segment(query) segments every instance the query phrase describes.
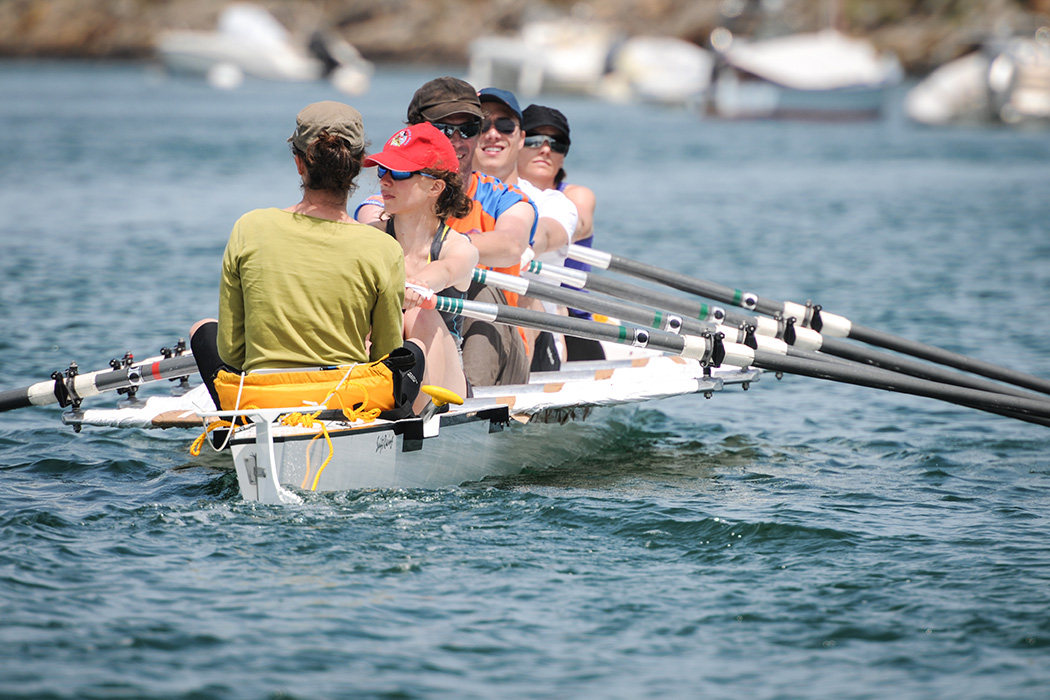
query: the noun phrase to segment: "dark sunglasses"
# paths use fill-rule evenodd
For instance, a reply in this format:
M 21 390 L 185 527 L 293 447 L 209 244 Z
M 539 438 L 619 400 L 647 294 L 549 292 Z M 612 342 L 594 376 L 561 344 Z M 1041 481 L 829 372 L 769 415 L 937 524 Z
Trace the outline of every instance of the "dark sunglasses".
M 472 138 L 478 135 L 481 130 L 481 123 L 477 121 L 473 121 L 462 124 L 450 124 L 439 122 L 430 122 L 433 126 L 443 133 L 446 137 L 450 139 L 458 132 L 461 138 L 466 139 Z
M 377 176 L 381 181 L 388 173 L 394 181 L 400 181 L 406 180 L 417 174 L 427 178 L 435 179 L 434 176 L 418 171 L 398 171 L 389 169 L 382 166 L 377 166 Z
M 481 133 L 487 133 L 491 128 L 495 128 L 500 133 L 506 135 L 513 134 L 519 125 L 512 119 L 504 117 L 493 120 L 485 119 L 481 125 Z
M 568 153 L 570 145 L 552 136 L 542 134 L 538 135 L 527 136 L 524 140 L 524 147 L 537 149 L 542 147 L 547 144 L 551 151 L 555 153 L 564 155 Z

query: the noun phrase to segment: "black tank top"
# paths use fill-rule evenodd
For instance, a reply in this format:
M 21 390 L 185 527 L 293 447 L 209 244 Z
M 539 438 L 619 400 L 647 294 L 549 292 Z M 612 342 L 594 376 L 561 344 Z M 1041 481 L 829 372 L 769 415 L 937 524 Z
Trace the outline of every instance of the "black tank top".
M 428 263 L 439 259 L 443 244 L 452 230 L 446 223 L 442 222 L 439 226 L 432 240 L 429 253 Z M 462 316 L 457 315 L 446 312 L 439 312 L 450 332 L 457 341 L 461 340 L 462 332 Z M 451 298 L 466 299 L 467 291 L 462 291 L 453 286 L 451 286 L 443 290 L 437 292 L 438 295 Z M 394 226 L 394 218 L 387 220 L 386 232 L 397 240 Z

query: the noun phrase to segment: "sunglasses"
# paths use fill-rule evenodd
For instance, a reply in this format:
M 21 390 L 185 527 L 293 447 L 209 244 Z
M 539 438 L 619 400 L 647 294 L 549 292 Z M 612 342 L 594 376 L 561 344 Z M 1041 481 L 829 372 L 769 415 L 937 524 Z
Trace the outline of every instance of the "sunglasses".
M 495 128 L 500 133 L 506 135 L 513 134 L 519 125 L 512 119 L 504 117 L 493 120 L 485 119 L 481 125 L 481 133 L 487 133 L 491 128 Z
M 430 122 L 433 126 L 443 133 L 450 140 L 457 131 L 462 139 L 468 139 L 477 136 L 481 130 L 481 123 L 477 121 L 460 124 L 450 124 L 439 122 Z
M 403 181 L 408 179 L 417 174 L 427 178 L 436 179 L 434 176 L 418 171 L 400 171 L 392 170 L 382 166 L 377 166 L 377 176 L 381 181 L 388 173 L 394 181 Z
M 568 153 L 570 145 L 554 137 L 542 134 L 538 135 L 526 136 L 524 143 L 524 147 L 537 149 L 547 145 L 552 152 L 564 155 Z

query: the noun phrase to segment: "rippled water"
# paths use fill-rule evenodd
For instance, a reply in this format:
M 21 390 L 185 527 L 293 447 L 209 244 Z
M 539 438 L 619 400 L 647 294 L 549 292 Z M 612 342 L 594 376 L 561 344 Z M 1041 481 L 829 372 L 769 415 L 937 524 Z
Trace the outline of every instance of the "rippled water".
M 301 507 L 262 507 L 244 503 L 221 456 L 190 457 L 186 433 L 64 428 L 57 408 L 21 410 L 0 415 L 0 698 L 1036 698 L 1050 688 L 1050 453 L 1047 429 L 927 400 L 799 378 L 766 376 L 748 392 L 681 398 L 615 411 L 581 428 L 594 453 L 552 469 L 440 491 L 367 491 L 313 496 Z M 596 189 L 599 242 L 607 250 L 781 299 L 812 300 L 863 324 L 1050 378 L 1050 139 L 1046 132 L 919 129 L 892 115 L 883 122 L 858 126 L 705 122 L 685 112 L 551 97 L 573 122 L 570 177 Z M 312 100 L 338 98 L 321 85 L 247 86 L 229 94 L 161 77 L 140 66 L 3 63 L 0 80 L 0 390 L 33 383 L 73 361 L 94 370 L 128 349 L 143 357 L 178 339 L 197 318 L 214 313 L 219 258 L 231 224 L 243 210 L 295 202 L 297 181 L 284 143 L 298 109 Z M 385 69 L 356 104 L 376 145 L 397 127 L 414 88 L 440 71 Z

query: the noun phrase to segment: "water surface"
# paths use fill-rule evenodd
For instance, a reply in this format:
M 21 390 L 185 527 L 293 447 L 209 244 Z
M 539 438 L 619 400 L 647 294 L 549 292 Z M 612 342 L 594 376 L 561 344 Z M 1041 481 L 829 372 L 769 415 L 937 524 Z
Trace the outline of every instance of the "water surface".
M 28 409 L 0 415 L 0 698 L 906 698 L 1035 698 L 1050 688 L 1050 458 L 1046 429 L 941 403 L 808 379 L 767 376 L 747 392 L 675 399 L 614 411 L 581 429 L 597 448 L 581 459 L 508 478 L 436 491 L 367 491 L 310 496 L 302 506 L 264 507 L 243 502 L 222 455 L 189 456 L 187 433 L 64 428 L 57 408 Z M 859 323 L 1050 378 L 1050 138 L 1047 133 L 990 129 L 930 130 L 904 123 L 895 108 L 883 122 L 845 125 L 715 122 L 682 111 L 551 96 L 573 124 L 569 177 L 596 190 L 598 244 L 610 251 L 779 299 L 812 300 Z M 317 99 L 342 99 L 324 85 L 247 85 L 231 93 L 165 78 L 141 66 L 8 62 L 0 71 L 0 388 L 24 387 L 75 361 L 94 370 L 128 350 L 144 357 L 184 336 L 194 320 L 215 313 L 219 261 L 231 224 L 245 210 L 297 201 L 297 180 L 286 143 L 299 108 Z M 399 126 L 414 88 L 443 71 L 383 69 L 369 94 L 355 99 L 375 147 Z M 376 186 L 366 177 L 355 202 Z

